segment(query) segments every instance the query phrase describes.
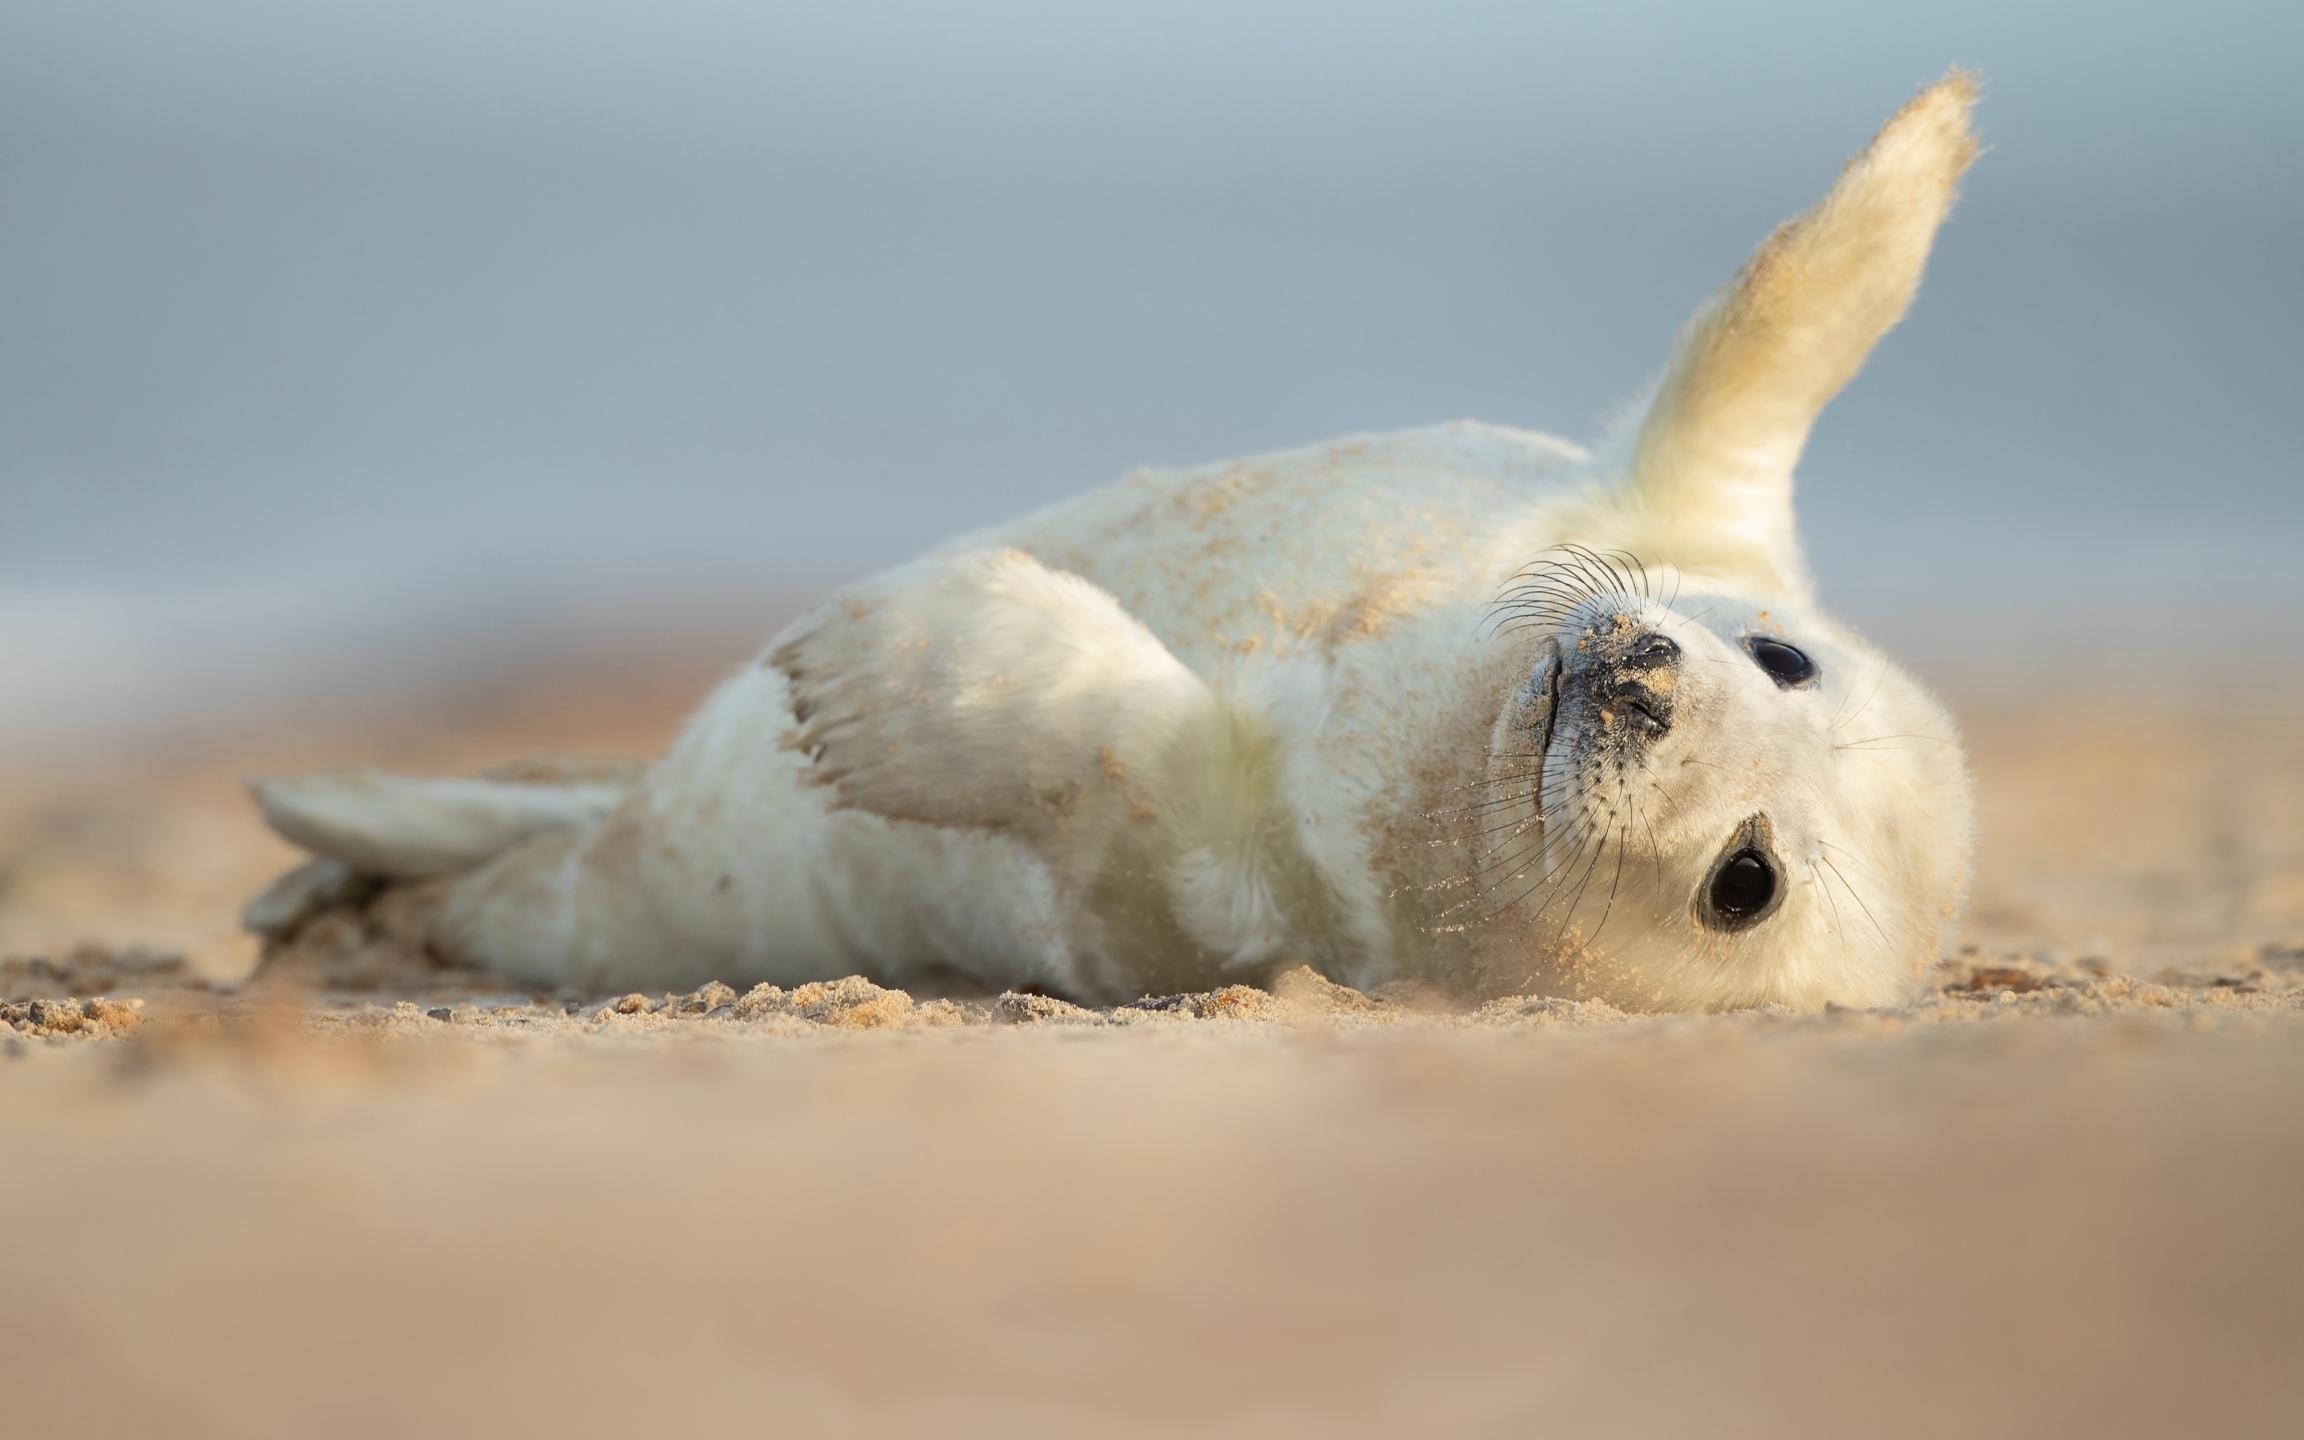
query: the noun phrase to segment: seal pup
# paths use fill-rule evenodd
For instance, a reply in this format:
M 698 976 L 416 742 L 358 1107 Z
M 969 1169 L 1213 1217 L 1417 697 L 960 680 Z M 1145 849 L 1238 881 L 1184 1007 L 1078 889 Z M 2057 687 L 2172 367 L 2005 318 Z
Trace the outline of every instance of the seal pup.
M 1817 206 L 1779 228 L 1685 327 L 1637 421 L 1598 454 L 1541 434 L 1466 421 L 1192 469 L 1143 472 L 847 587 L 801 618 L 706 700 L 661 761 L 633 771 L 442 781 L 359 772 L 257 782 L 253 793 L 272 828 L 320 856 L 251 905 L 250 924 L 286 944 L 314 908 L 357 887 L 418 890 L 424 943 L 527 985 L 599 991 L 866 975 L 899 986 L 952 978 L 1105 1002 L 1260 978 L 1302 963 L 1358 988 L 1414 979 L 1468 994 L 1563 993 L 1641 1010 L 1892 1005 L 1912 996 L 1964 891 L 1972 851 L 1970 786 L 1953 721 L 1916 681 L 1817 608 L 1793 517 L 1793 471 L 1815 417 L 1907 307 L 1974 146 L 1972 79 L 1954 71 L 1895 114 Z

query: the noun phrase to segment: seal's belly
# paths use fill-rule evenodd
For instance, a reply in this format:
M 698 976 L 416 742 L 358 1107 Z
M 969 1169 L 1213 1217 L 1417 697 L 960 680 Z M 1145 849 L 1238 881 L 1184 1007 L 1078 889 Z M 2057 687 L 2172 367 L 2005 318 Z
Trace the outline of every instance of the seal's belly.
M 1184 663 L 1204 673 L 1231 657 L 1329 653 L 1443 605 L 1486 602 L 1526 555 L 1511 534 L 1534 503 L 1574 493 L 1584 478 L 1588 457 L 1576 446 L 1533 432 L 1462 422 L 1378 436 L 1353 437 L 1287 452 L 1178 471 L 1143 471 L 1047 510 L 952 542 L 951 551 L 1008 545 L 1095 582 L 1150 628 Z

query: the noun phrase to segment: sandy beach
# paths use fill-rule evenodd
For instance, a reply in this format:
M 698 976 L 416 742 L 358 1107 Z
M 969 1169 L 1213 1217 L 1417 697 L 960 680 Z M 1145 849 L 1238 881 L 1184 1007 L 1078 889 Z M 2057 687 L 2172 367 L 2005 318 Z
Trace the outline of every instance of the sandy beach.
M 0 1218 L 13 1242 L 0 1352 L 14 1434 L 906 1434 L 2277 1435 L 2304 1423 L 2288 1359 L 2304 1340 L 2304 1126 L 2290 1097 L 2304 1068 L 2304 734 L 2294 702 L 2129 695 L 2112 686 L 1953 695 L 1975 753 L 1984 828 L 1971 907 L 1931 995 L 1900 1011 L 1648 1017 L 1533 997 L 1462 1013 L 1296 980 L 1106 1013 L 1026 997 L 941 1003 L 861 985 L 637 997 L 511 995 L 450 972 L 402 992 L 340 993 L 240 982 L 254 954 L 232 911 L 293 854 L 263 834 L 237 791 L 241 774 L 363 761 L 452 773 L 541 749 L 651 753 L 722 659 L 699 654 L 642 667 L 616 656 L 482 690 L 12 767 L 0 782 L 0 952 L 8 956 L 0 1103 Z
M 1242 5 L 475 3 L 0 4 L 0 1440 L 1231 1437 L 1235 1440 L 2293 1440 L 2304 1425 L 2304 500 L 2295 425 L 2304 379 L 2304 5 Z M 576 908 L 605 965 L 718 930 L 823 917 L 857 947 L 1094 943 L 1181 988 L 1197 955 L 1289 956 L 1222 989 L 1089 1008 L 934 968 L 664 994 L 523 990 L 428 951 L 424 893 L 324 866 L 279 892 L 266 953 L 242 907 L 308 858 L 264 829 L 248 781 L 349 768 L 509 779 L 659 757 L 703 696 L 827 595 L 650 826 L 620 823 L 590 858 L 700 900 Z M 1372 926 L 1432 925 L 1467 977 L 1682 1002 L 1881 997 L 1930 959 L 1962 802 L 1938 716 L 1874 663 L 1873 645 L 1935 690 L 1964 733 L 1977 800 L 1974 879 L 1921 984 L 1896 1007 L 1649 1015 L 1542 993 L 1481 1000 L 1315 974 Z M 828 826 L 829 881 L 745 808 L 749 746 L 789 712 L 818 779 L 903 820 L 1007 827 L 1013 846 Z M 1724 970 L 1626 931 L 1677 914 Z M 952 902 L 908 929 L 869 908 L 915 889 Z M 1592 925 L 1559 977 L 1511 958 Z M 609 786 L 500 807 L 556 824 Z

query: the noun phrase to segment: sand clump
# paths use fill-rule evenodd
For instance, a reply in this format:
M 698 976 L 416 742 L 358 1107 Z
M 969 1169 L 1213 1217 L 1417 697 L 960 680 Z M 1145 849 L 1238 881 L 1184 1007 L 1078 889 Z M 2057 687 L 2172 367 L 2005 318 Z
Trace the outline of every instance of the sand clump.
M 352 1033 L 379 1038 L 569 1038 L 695 1040 L 882 1031 L 938 1031 L 1001 1028 L 1072 1030 L 1175 1028 L 1277 1032 L 1295 1029 L 1553 1030 L 1610 1027 L 1687 1030 L 1783 1027 L 1889 1032 L 1913 1025 L 1963 1025 L 2141 1015 L 2200 1025 L 2304 1017 L 2304 969 L 2285 968 L 2299 957 L 2283 951 L 2228 974 L 2165 974 L 2157 980 L 2091 971 L 2085 963 L 2017 958 L 1947 963 L 1938 988 L 1906 1007 L 1861 1011 L 1834 1007 L 1814 1016 L 1775 1006 L 1710 1016 L 1636 1014 L 1600 1001 L 1529 995 L 1447 1007 L 1423 990 L 1396 997 L 1363 994 L 1301 966 L 1276 976 L 1267 989 L 1242 984 L 1094 1009 L 1042 994 L 1011 992 L 983 1001 L 915 997 L 857 976 L 785 989 L 764 983 L 742 993 L 717 981 L 690 992 L 601 998 L 473 992 L 445 998 L 431 990 L 410 999 L 260 986 L 243 995 L 186 992 L 154 1015 L 161 1030 L 262 1020 L 271 1033 L 293 1030 L 313 1039 Z M 126 1037 L 146 1025 L 146 999 L 12 997 L 0 1007 L 0 1022 L 19 1039 L 70 1042 Z
M 119 1002 L 104 996 L 87 999 L 33 999 L 19 1003 L 0 1002 L 0 1024 L 22 1036 L 42 1038 L 74 1037 L 91 1039 L 116 1037 L 133 1033 L 143 1025 L 142 1001 Z
M 81 997 L 188 987 L 205 988 L 206 981 L 188 971 L 183 955 L 131 947 L 122 951 L 99 945 L 80 945 L 58 959 L 41 956 L 12 956 L 0 959 L 0 999 Z

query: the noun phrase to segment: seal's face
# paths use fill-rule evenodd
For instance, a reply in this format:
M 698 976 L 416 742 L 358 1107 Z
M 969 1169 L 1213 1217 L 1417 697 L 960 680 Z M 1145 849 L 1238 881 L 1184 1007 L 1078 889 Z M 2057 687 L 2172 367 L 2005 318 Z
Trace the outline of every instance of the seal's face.
M 1850 633 L 1826 620 L 1718 595 L 1653 596 L 1630 585 L 1537 608 L 1537 657 L 1498 717 L 1472 846 L 1479 862 L 1459 908 L 1495 986 L 1560 987 L 1638 1009 L 1713 1008 L 1767 1003 L 1881 1005 L 1907 1000 L 1930 963 L 1966 882 L 1971 805 L 1953 722 L 1918 684 Z

